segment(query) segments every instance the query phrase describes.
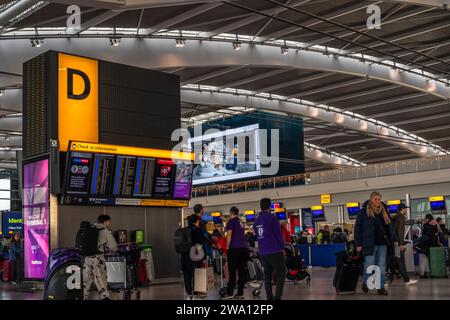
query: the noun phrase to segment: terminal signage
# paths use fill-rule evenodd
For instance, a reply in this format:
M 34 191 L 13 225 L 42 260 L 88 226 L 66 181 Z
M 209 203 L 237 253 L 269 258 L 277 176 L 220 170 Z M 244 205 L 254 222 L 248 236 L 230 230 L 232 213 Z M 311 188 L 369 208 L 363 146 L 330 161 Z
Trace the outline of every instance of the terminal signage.
M 358 214 L 359 214 L 360 210 L 360 203 L 358 202 L 353 202 L 351 203 L 347 203 L 346 206 L 348 215 L 350 219 L 355 219 Z
M 332 198 L 331 194 L 324 194 L 322 195 L 321 196 L 321 204 L 330 204 L 332 202 Z
M 98 61 L 93 59 L 59 53 L 58 58 L 58 132 L 60 151 L 66 151 L 70 140 L 73 139 L 97 143 L 99 134 L 98 97 Z
M 431 209 L 431 211 L 435 213 L 446 212 L 446 205 L 444 196 L 432 196 L 434 197 L 429 197 L 429 201 Z

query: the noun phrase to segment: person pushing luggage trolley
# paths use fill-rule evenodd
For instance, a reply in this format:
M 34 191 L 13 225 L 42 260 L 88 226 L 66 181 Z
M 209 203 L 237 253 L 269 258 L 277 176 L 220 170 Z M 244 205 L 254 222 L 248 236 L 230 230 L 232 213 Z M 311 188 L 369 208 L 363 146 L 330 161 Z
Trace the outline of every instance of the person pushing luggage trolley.
M 111 219 L 109 215 L 100 215 L 97 220 L 96 224 L 92 225 L 88 222 L 82 222 L 76 240 L 76 247 L 79 249 L 82 256 L 83 296 L 85 301 L 89 299 L 89 290 L 94 283 L 103 300 L 110 300 L 108 288 L 106 263 L 104 255 L 105 252 L 113 252 L 117 251 L 117 244 L 110 231 Z

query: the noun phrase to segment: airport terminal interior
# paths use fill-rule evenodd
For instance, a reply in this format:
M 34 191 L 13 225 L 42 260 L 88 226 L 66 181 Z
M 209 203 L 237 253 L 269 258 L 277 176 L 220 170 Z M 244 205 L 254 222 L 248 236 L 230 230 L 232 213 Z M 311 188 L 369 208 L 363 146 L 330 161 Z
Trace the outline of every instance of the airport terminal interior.
M 285 287 L 282 296 L 277 289 L 274 299 L 297 300 L 450 300 L 449 257 L 450 173 L 450 2 L 446 0 L 0 0 L 0 300 L 222 300 L 266 300 L 269 288 Z

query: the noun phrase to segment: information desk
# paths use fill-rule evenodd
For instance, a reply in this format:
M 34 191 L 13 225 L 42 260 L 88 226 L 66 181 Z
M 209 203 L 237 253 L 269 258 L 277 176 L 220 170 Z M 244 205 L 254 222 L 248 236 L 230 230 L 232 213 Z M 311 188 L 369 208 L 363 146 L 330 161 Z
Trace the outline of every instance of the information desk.
M 308 244 L 296 245 L 300 250 L 300 256 L 304 261 L 305 265 L 310 265 L 309 260 L 309 252 L 308 247 L 311 246 L 311 254 L 312 266 L 327 267 L 331 267 L 336 266 L 336 258 L 335 253 L 345 250 L 345 244 L 322 244 L 320 245 L 316 244 L 306 245 Z

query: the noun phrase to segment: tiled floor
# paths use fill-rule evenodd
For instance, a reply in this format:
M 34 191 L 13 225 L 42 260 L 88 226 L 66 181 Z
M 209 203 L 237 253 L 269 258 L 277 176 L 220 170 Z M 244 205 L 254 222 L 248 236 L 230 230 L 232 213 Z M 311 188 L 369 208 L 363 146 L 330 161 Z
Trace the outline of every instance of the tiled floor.
M 318 268 L 312 270 L 312 280 L 310 284 L 302 283 L 294 286 L 292 282 L 286 282 L 283 299 L 300 300 L 362 300 L 367 299 L 371 300 L 384 299 L 399 299 L 403 300 L 428 299 L 450 300 L 450 279 L 419 279 L 418 284 L 410 286 L 405 286 L 401 280 L 395 280 L 388 289 L 390 295 L 386 297 L 377 296 L 374 291 L 366 295 L 361 292 L 361 287 L 359 286 L 356 294 L 346 294 L 336 295 L 334 288 L 332 286 L 332 281 L 334 273 L 334 268 L 322 269 Z M 184 290 L 181 283 L 166 285 L 156 285 L 146 289 L 142 290 L 142 299 L 157 299 L 162 300 L 166 299 L 175 300 L 185 299 Z M 0 300 L 20 299 L 27 300 L 38 300 L 42 298 L 42 291 L 37 291 L 34 293 L 17 292 L 11 284 L 0 284 Z M 246 299 L 265 299 L 264 288 L 262 291 L 261 296 L 256 298 L 252 296 L 252 288 L 248 287 L 245 292 Z M 219 299 L 218 290 L 219 284 L 216 288 L 211 290 L 205 299 Z M 114 299 L 119 299 L 119 296 L 113 296 Z

